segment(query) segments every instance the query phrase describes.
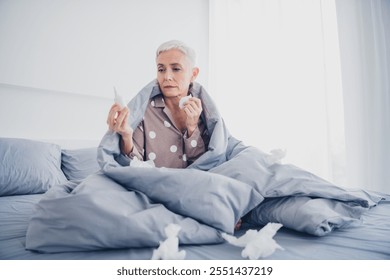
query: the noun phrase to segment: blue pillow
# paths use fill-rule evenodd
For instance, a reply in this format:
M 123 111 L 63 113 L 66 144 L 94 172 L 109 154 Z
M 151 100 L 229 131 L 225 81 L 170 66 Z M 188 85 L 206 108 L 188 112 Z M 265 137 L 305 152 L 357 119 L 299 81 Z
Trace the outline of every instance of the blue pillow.
M 61 167 L 64 173 L 68 180 L 76 181 L 81 180 L 85 178 L 89 175 L 94 173 L 100 169 L 97 160 L 97 147 L 92 148 L 73 149 L 66 149 L 62 150 L 62 162 Z
M 54 185 L 66 182 L 67 180 L 61 169 L 61 150 L 60 146 L 51 143 L 47 143 L 33 140 L 17 138 L 0 138 L 0 196 L 17 195 L 44 193 Z

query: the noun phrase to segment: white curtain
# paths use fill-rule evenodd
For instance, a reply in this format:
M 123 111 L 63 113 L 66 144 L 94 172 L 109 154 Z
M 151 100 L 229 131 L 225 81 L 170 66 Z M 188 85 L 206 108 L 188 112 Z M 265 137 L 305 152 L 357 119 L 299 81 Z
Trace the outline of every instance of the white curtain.
M 265 151 L 280 148 L 287 150 L 285 161 L 298 165 L 330 181 L 349 187 L 357 187 L 390 193 L 390 92 L 390 0 L 210 0 L 210 88 L 233 135 L 250 145 L 254 145 Z
M 331 0 L 210 0 L 210 70 L 209 89 L 218 103 L 219 108 L 232 134 L 249 145 L 254 145 L 267 152 L 273 149 L 286 149 L 286 155 L 284 162 L 297 165 L 333 182 L 346 185 L 345 155 L 342 88 L 335 2 Z
M 362 185 L 374 190 L 390 193 L 390 75 L 390 0 L 336 0 L 338 23 L 340 38 L 341 61 L 345 115 L 347 177 L 349 185 Z

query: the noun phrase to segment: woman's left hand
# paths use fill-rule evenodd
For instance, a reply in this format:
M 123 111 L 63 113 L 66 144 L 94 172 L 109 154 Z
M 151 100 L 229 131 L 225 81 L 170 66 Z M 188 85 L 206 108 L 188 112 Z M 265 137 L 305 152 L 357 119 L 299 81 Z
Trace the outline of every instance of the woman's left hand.
M 200 99 L 195 97 L 191 97 L 185 104 L 183 109 L 187 116 L 186 122 L 186 126 L 188 135 L 189 138 L 195 130 L 198 124 L 200 116 L 202 112 L 202 104 Z

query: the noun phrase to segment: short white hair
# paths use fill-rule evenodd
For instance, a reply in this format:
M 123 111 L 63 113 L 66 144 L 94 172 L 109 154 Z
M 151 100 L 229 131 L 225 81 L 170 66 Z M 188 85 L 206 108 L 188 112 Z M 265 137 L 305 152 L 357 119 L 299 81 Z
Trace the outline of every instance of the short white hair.
M 174 49 L 178 50 L 185 54 L 185 55 L 189 60 L 191 64 L 192 67 L 195 67 L 196 63 L 196 54 L 194 50 L 183 42 L 176 40 L 172 40 L 164 43 L 159 46 L 156 52 L 156 59 L 157 59 L 159 55 L 163 52 Z

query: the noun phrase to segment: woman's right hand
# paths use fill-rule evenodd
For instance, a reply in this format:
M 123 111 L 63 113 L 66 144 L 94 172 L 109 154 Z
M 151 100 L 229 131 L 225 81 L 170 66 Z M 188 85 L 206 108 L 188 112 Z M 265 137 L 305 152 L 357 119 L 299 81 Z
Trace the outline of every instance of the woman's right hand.
M 128 154 L 132 151 L 133 145 L 132 136 L 133 138 L 133 131 L 128 122 L 129 110 L 127 106 L 122 107 L 116 103 L 112 105 L 107 118 L 107 123 L 110 130 L 115 132 L 121 135 L 121 149 L 124 154 Z

